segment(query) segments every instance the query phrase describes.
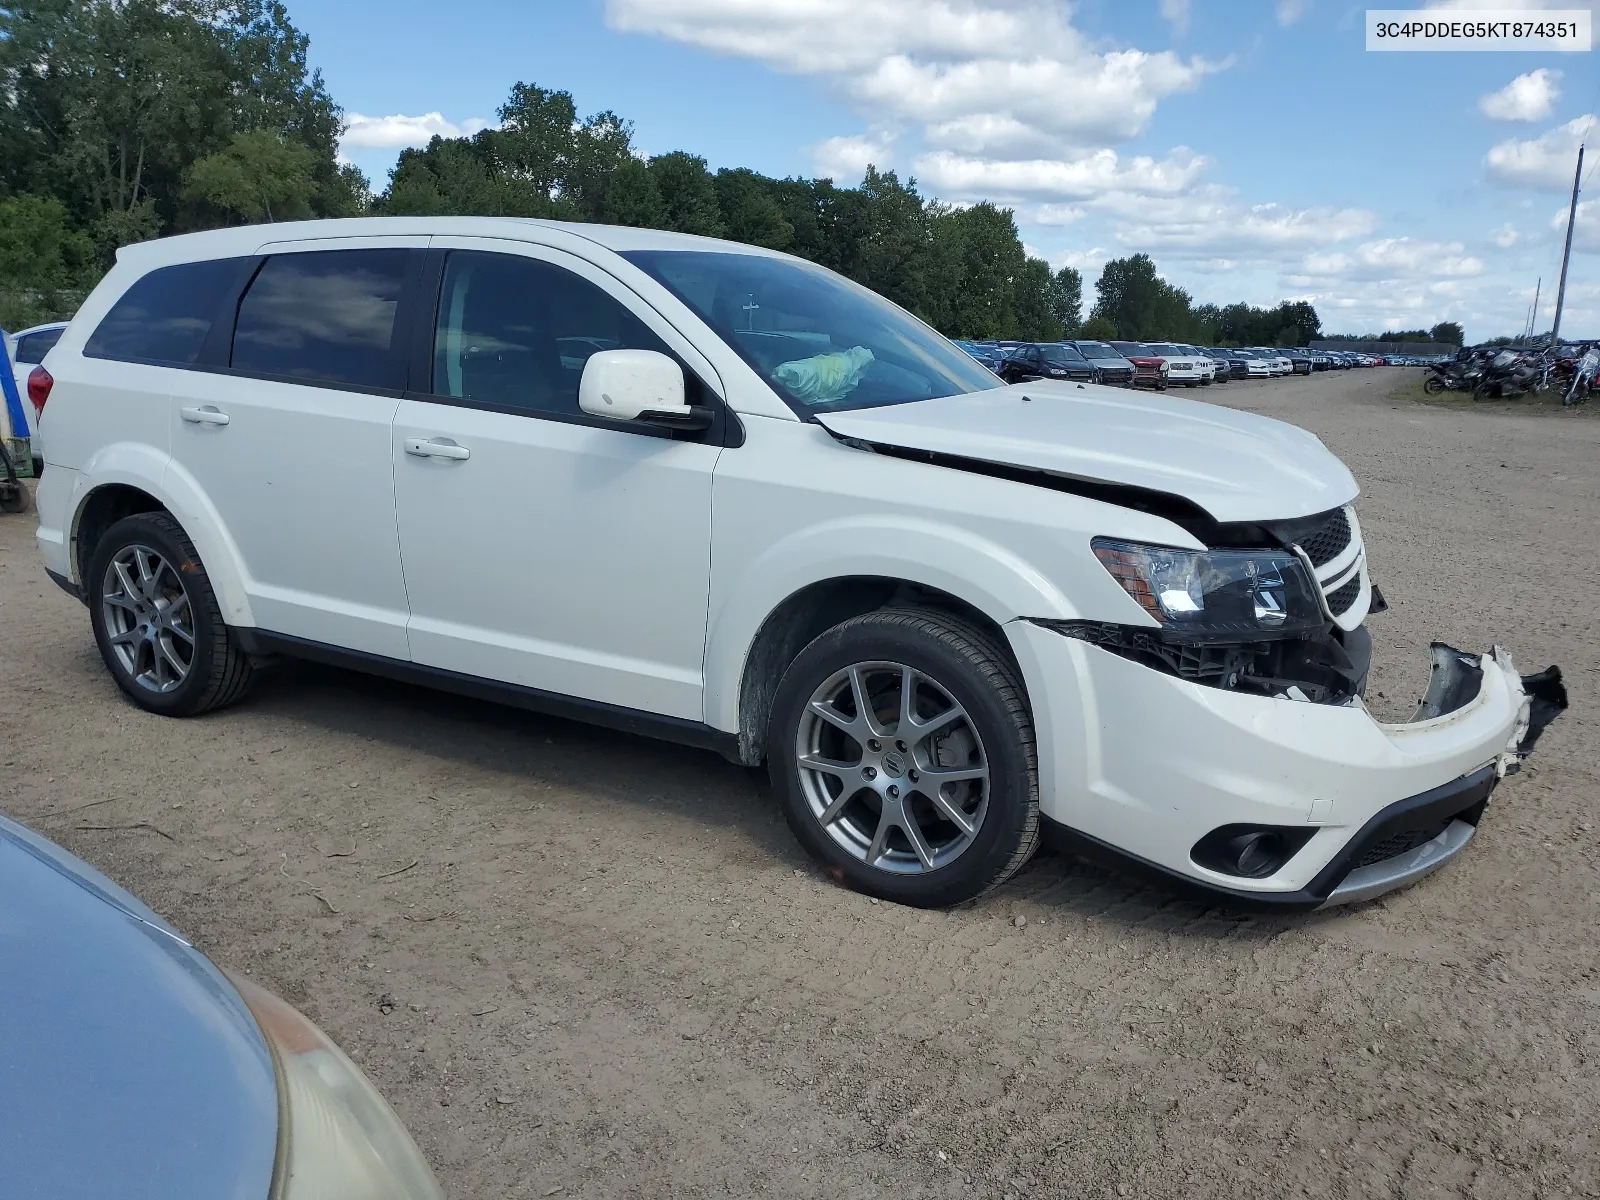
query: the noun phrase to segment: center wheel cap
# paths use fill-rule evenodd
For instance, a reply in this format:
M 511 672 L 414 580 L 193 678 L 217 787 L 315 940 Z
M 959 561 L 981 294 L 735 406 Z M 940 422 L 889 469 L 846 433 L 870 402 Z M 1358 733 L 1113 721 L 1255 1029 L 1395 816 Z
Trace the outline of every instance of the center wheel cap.
M 904 775 L 906 768 L 905 759 L 898 753 L 892 751 L 884 755 L 882 762 L 883 772 L 888 776 L 898 778 Z

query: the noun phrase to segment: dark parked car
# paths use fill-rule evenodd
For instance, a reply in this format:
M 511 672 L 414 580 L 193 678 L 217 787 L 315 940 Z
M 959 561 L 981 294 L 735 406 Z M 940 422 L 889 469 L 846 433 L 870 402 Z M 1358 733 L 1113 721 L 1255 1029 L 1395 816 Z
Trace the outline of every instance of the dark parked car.
M 1291 361 L 1291 373 L 1310 375 L 1314 369 L 1313 359 L 1308 351 L 1300 347 L 1289 347 L 1280 351 Z
M 1071 343 L 1099 373 L 1100 382 L 1111 385 L 1133 386 L 1135 370 L 1133 364 L 1107 343 L 1095 341 L 1075 341 Z
M 1024 343 L 1009 348 L 998 372 L 1009 384 L 1042 378 L 1057 379 L 1073 382 L 1092 382 L 1097 380 L 1097 371 L 1074 345 L 1067 343 Z
M 990 370 L 1000 374 L 1003 355 L 997 346 L 956 339 L 953 339 L 954 344 Z

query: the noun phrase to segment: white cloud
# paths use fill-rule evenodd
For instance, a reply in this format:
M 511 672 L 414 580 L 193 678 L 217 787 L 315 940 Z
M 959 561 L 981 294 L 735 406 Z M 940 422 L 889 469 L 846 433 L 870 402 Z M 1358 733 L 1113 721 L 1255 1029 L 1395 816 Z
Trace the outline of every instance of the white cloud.
M 1050 197 L 1066 200 L 1082 200 L 1110 192 L 1175 194 L 1193 185 L 1208 161 L 1181 147 L 1161 161 L 1142 155 L 1123 159 L 1112 149 L 1102 149 L 1067 160 L 1041 159 L 1014 161 L 974 158 L 939 150 L 922 156 L 915 163 L 916 175 L 935 189 L 962 198 Z
M 1561 71 L 1546 68 L 1540 68 L 1531 72 L 1517 76 L 1502 89 L 1482 96 L 1478 105 L 1483 114 L 1493 120 L 1530 122 L 1547 118 L 1561 92 L 1556 82 L 1561 78 Z
M 1377 218 L 1366 210 L 1319 208 L 1296 209 L 1277 204 L 1240 205 L 1231 189 L 1213 185 L 1175 197 L 1147 197 L 1125 194 L 1106 195 L 1095 206 L 1119 217 L 1116 238 L 1127 247 L 1196 259 L 1223 257 L 1269 263 L 1294 259 L 1312 246 L 1324 246 L 1371 234 L 1377 227 Z
M 1295 24 L 1306 12 L 1310 6 L 1310 0 L 1279 0 L 1276 12 L 1278 24 L 1286 28 Z
M 812 147 L 811 153 L 819 175 L 843 183 L 852 183 L 861 179 L 870 164 L 884 169 L 889 165 L 894 138 L 892 134 L 879 131 L 863 135 L 831 137 Z
M 1516 244 L 1520 238 L 1520 232 L 1510 222 L 1492 231 L 1491 236 L 1495 244 L 1502 249 L 1508 249 Z
M 1160 0 L 1160 11 L 1163 18 L 1170 24 L 1175 35 L 1181 36 L 1187 33 L 1190 21 L 1190 0 Z
M 1571 186 L 1578 147 L 1598 119 L 1593 113 L 1577 118 L 1534 139 L 1526 140 L 1509 139 L 1492 147 L 1486 156 L 1485 165 L 1490 176 L 1503 183 L 1542 190 L 1566 190 Z
M 1482 261 L 1465 253 L 1465 248 L 1461 242 L 1439 242 L 1407 237 L 1378 239 L 1361 244 L 1349 252 L 1313 252 L 1306 255 L 1299 277 L 1306 280 L 1329 279 L 1377 282 L 1430 282 L 1434 284 L 1454 279 L 1469 278 L 1482 274 L 1485 268 Z
M 1082 205 L 1070 204 L 1047 204 L 1039 205 L 1033 214 L 1031 223 L 1039 226 L 1056 227 L 1068 225 L 1083 220 L 1089 213 Z
M 1578 206 L 1574 228 L 1574 249 L 1583 252 L 1600 252 L 1600 201 L 1581 201 Z M 1549 224 L 1559 240 L 1564 241 L 1567 227 L 1567 209 L 1563 208 L 1554 214 Z
M 1165 97 L 1192 89 L 1220 65 L 1163 51 L 1103 50 L 1068 22 L 1064 7 L 1050 0 L 607 0 L 607 19 L 614 29 L 658 35 L 715 52 L 755 59 L 781 71 L 827 77 L 879 121 L 925 123 L 932 144 L 974 155 L 1037 154 L 1046 146 L 1083 149 L 1139 135 Z
M 446 120 L 440 112 L 435 111 L 415 116 L 400 114 L 378 117 L 371 117 L 356 113 L 346 115 L 346 129 L 340 140 L 341 151 L 351 148 L 372 149 L 395 149 L 424 146 L 435 136 L 453 138 L 473 134 L 490 126 L 490 122 L 481 118 L 471 118 L 458 125 Z

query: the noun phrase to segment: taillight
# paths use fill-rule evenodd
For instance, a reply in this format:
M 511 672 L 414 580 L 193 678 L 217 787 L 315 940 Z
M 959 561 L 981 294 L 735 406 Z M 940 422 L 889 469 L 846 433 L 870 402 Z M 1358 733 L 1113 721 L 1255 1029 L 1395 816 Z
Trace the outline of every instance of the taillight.
M 53 386 L 53 376 L 41 365 L 33 368 L 28 377 L 27 388 L 29 398 L 37 411 L 42 412 Z

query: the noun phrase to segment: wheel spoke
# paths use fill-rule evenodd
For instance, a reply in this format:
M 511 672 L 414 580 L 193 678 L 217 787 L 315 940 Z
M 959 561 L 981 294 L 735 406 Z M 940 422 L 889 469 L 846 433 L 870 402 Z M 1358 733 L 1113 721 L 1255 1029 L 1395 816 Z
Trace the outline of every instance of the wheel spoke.
M 848 718 L 829 703 L 813 700 L 809 706 L 810 711 L 819 717 L 854 738 L 860 731 L 858 721 Z
M 141 637 L 137 629 L 130 629 L 110 635 L 107 640 L 113 645 L 126 645 L 136 643 Z
M 976 835 L 977 829 L 970 815 L 936 789 L 922 792 L 945 818 L 952 822 L 968 837 Z
M 913 714 L 910 718 L 909 728 L 914 735 L 915 740 L 920 740 L 943 728 L 956 720 L 966 717 L 965 710 L 958 704 L 953 704 L 950 708 L 939 714 L 926 720 L 919 720 Z
M 846 781 L 837 797 L 834 797 L 818 818 L 824 826 L 830 825 L 838 819 L 850 802 L 860 789 L 852 786 Z
M 104 596 L 104 602 L 119 609 L 130 612 L 137 613 L 137 606 L 134 602 L 122 594 Z
M 141 549 L 136 549 L 134 555 L 139 577 L 140 593 L 146 600 L 152 600 L 154 596 L 154 587 L 159 568 L 152 569 L 149 553 Z
M 177 656 L 171 646 L 170 640 L 163 635 L 155 640 L 155 650 L 158 661 L 164 660 L 168 664 L 173 680 L 180 681 L 186 676 L 188 668 Z
M 867 865 L 874 865 L 884 854 L 887 849 L 888 836 L 896 824 L 891 812 L 891 806 L 886 802 L 879 814 L 879 820 L 869 849 L 866 856 Z
M 984 779 L 988 777 L 988 767 L 981 765 L 955 769 L 926 768 L 920 771 L 921 781 L 936 788 L 942 784 L 962 781 Z
M 859 770 L 859 765 L 827 759 L 814 755 L 804 755 L 797 760 L 800 767 L 830 775 L 843 780 L 853 778 Z
M 112 565 L 122 589 L 122 594 L 130 607 L 137 608 L 137 600 L 142 599 L 142 591 L 135 582 L 127 569 L 127 565 L 120 561 L 114 561 Z
M 906 805 L 897 806 L 899 810 L 898 824 L 910 842 L 925 870 L 932 870 L 934 866 L 933 854 L 914 815 Z
M 886 731 L 879 725 L 867 694 L 859 667 L 852 666 L 849 671 L 849 680 L 857 711 L 858 720 L 871 736 L 879 738 L 886 736 Z

